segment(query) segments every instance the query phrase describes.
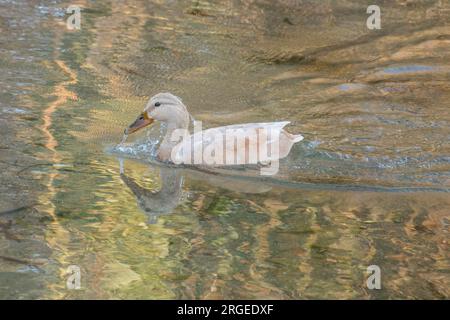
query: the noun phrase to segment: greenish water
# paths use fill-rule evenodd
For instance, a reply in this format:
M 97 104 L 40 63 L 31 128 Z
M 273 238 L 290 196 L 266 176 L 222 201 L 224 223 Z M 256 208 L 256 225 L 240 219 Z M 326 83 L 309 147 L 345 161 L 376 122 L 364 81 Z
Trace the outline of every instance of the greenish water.
M 391 1 L 382 3 L 382 30 L 367 30 L 367 3 L 359 1 L 222 1 L 151 2 L 143 1 L 82 1 L 81 30 L 68 31 L 65 24 L 67 1 L 0 1 L 0 239 L 0 298 L 67 299 L 98 299 L 121 298 L 156 299 L 174 298 L 203 299 L 307 299 L 328 298 L 349 299 L 410 298 L 449 299 L 449 270 L 450 178 L 450 64 L 450 5 L 444 1 L 425 2 Z M 306 136 L 282 163 L 278 176 L 267 178 L 208 173 L 164 166 L 148 160 L 160 133 L 159 126 L 137 136 L 128 150 L 114 150 L 125 128 L 143 108 L 150 95 L 167 90 L 181 97 L 194 117 L 208 127 L 248 122 L 291 121 L 288 131 Z M 366 286 L 366 267 L 376 264 L 382 269 L 382 290 L 369 290 Z M 69 290 L 66 285 L 68 266 L 81 267 L 81 290 Z M 124 175 L 119 172 L 119 159 L 124 159 Z

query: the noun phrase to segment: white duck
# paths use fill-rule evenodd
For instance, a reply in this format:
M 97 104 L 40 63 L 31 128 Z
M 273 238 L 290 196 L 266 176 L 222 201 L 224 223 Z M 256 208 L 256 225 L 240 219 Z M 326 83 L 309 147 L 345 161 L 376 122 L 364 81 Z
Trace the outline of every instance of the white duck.
M 258 164 L 266 164 L 276 162 L 288 155 L 294 143 L 303 140 L 303 136 L 290 134 L 282 128 L 291 122 L 250 123 L 217 127 L 189 134 L 188 129 L 191 117 L 181 99 L 170 93 L 159 93 L 152 97 L 147 104 L 143 112 L 125 131 L 125 136 L 135 132 L 151 124 L 156 120 L 166 123 L 167 129 L 165 136 L 158 149 L 157 156 L 160 161 L 167 161 L 177 164 L 181 163 L 212 166 Z

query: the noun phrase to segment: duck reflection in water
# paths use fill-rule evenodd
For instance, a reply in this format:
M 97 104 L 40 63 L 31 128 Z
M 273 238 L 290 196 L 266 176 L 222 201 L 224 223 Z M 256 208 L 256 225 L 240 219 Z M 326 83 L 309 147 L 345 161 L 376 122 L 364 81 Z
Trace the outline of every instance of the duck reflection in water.
M 202 185 L 207 185 L 214 189 L 217 188 L 229 190 L 242 194 L 252 194 L 269 192 L 272 188 L 270 185 L 259 182 L 237 179 L 235 177 L 218 175 L 217 173 L 196 171 L 163 166 L 159 167 L 160 175 L 161 187 L 159 191 L 155 191 L 141 186 L 135 180 L 124 173 L 123 162 L 124 161 L 120 160 L 120 177 L 125 184 L 133 193 L 137 200 L 137 204 L 148 217 L 148 224 L 156 224 L 159 216 L 173 213 L 176 208 L 183 199 L 183 188 L 184 178 L 187 174 L 190 180 L 202 181 Z
M 179 203 L 182 197 L 182 193 L 183 177 L 180 171 L 172 168 L 161 168 L 160 171 L 161 187 L 159 191 L 154 191 L 141 186 L 128 176 L 121 170 L 120 176 L 122 180 L 130 189 L 136 197 L 138 205 L 148 217 L 148 224 L 155 224 L 159 216 L 172 213 Z

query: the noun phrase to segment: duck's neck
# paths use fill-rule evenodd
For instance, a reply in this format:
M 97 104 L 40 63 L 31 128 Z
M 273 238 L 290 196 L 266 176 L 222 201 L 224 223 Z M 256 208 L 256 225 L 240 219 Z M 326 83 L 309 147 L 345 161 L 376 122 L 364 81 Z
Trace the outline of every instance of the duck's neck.
M 166 122 L 167 127 L 165 136 L 163 140 L 160 145 L 158 152 L 158 156 L 159 160 L 164 161 L 171 161 L 171 154 L 172 150 L 177 144 L 181 142 L 182 138 L 180 134 L 184 132 L 188 133 L 189 123 L 189 114 L 181 121 L 174 121 Z

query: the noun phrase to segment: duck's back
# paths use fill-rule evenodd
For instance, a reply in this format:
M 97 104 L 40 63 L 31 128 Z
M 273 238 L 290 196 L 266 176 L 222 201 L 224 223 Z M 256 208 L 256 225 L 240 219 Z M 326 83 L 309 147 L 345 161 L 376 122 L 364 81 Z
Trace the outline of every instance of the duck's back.
M 173 148 L 171 158 L 174 163 L 178 163 L 205 165 L 239 165 L 248 164 L 265 163 L 283 158 L 288 154 L 293 144 L 303 139 L 302 135 L 293 135 L 282 129 L 291 122 L 285 121 L 283 122 L 259 123 L 251 123 L 231 125 L 207 129 L 193 134 L 186 138 Z

